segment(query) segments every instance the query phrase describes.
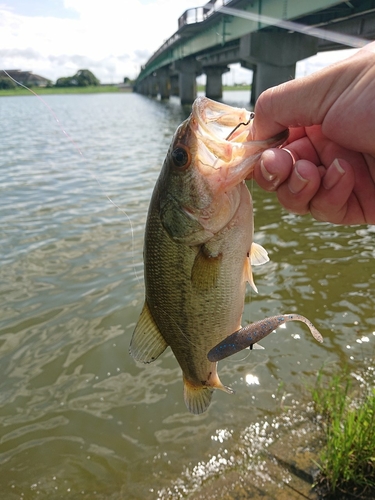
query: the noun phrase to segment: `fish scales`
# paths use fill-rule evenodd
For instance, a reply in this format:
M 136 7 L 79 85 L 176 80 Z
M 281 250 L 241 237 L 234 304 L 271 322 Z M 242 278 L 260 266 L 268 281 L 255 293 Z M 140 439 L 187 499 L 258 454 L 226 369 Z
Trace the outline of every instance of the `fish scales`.
M 136 360 L 146 363 L 151 362 L 170 346 L 183 372 L 185 404 L 192 413 L 198 414 L 208 409 L 214 388 L 233 392 L 221 383 L 217 373 L 217 363 L 208 360 L 207 353 L 219 342 L 240 328 L 247 281 L 255 288 L 252 277 L 251 264 L 263 264 L 269 259 L 263 248 L 253 242 L 253 217 L 251 196 L 244 182 L 264 149 L 282 144 L 288 134 L 284 133 L 267 141 L 255 142 L 252 137 L 251 115 L 248 111 L 217 103 L 206 98 L 198 98 L 193 105 L 192 114 L 176 131 L 152 195 L 145 230 L 144 251 L 145 303 L 131 341 L 130 352 Z
M 158 190 L 151 206 L 151 210 L 146 230 L 150 236 L 149 241 L 145 244 L 144 259 L 148 264 L 145 271 L 145 279 L 148 305 L 167 343 L 172 349 L 181 366 L 187 381 L 199 379 L 205 387 L 210 385 L 209 374 L 216 374 L 216 364 L 206 360 L 206 353 L 224 336 L 238 329 L 243 307 L 241 301 L 234 302 L 233 297 L 243 296 L 245 289 L 244 268 L 247 257 L 247 251 L 238 252 L 238 244 L 245 240 L 242 248 L 251 248 L 251 231 L 250 222 L 252 218 L 250 194 L 244 185 L 242 203 L 239 208 L 237 217 L 245 217 L 250 226 L 243 232 L 235 224 L 219 233 L 205 246 L 186 247 L 165 236 L 165 231 L 160 221 L 157 208 Z M 201 267 L 212 267 L 212 276 L 208 273 L 203 275 L 200 271 Z M 215 256 L 203 255 L 211 248 L 215 248 Z M 190 356 L 193 349 L 202 355 L 195 357 Z M 194 266 L 198 268 L 193 272 Z

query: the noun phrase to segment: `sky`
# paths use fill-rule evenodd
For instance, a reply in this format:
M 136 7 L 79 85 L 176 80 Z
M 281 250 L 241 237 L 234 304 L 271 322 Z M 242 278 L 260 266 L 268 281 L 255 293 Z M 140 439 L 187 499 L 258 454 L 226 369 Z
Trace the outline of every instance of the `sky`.
M 72 76 L 80 69 L 89 69 L 103 83 L 118 83 L 123 81 L 124 77 L 135 78 L 141 67 L 162 43 L 177 31 L 178 19 L 186 9 L 206 4 L 206 1 L 192 0 L 107 0 L 103 1 L 85 0 L 0 0 L 0 69 L 17 69 L 28 70 L 55 82 L 59 77 Z M 298 64 L 297 75 L 307 74 L 347 55 L 347 50 L 315 56 Z M 223 76 L 224 83 L 250 83 L 252 73 L 235 64 L 230 72 Z
M 179 18 L 186 9 L 197 6 L 197 0 L 103 0 L 0 0 L 0 69 L 16 69 L 29 70 L 54 81 L 59 77 L 72 75 L 79 69 L 89 69 L 104 83 L 115 83 L 123 81 L 124 77 L 134 78 L 138 73 L 140 68 L 162 43 L 177 31 Z

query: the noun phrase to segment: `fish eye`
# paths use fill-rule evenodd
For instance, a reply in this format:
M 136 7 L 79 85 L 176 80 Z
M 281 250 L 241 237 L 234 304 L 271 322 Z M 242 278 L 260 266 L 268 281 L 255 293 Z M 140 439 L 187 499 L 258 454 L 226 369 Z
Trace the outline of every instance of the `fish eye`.
M 182 168 L 183 167 L 187 167 L 190 163 L 190 155 L 186 149 L 180 146 L 177 146 L 173 151 L 171 155 L 175 166 L 178 167 Z

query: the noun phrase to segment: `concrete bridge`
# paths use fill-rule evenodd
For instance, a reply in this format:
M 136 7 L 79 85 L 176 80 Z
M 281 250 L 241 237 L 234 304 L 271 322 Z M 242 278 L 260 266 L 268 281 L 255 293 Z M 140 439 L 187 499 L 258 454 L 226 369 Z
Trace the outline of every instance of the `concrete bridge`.
M 196 77 L 206 73 L 206 96 L 216 100 L 222 98 L 222 75 L 229 70 L 228 64 L 237 63 L 253 71 L 253 77 L 251 97 L 253 103 L 263 90 L 295 77 L 296 62 L 322 51 L 361 46 L 368 40 L 375 39 L 375 0 L 352 0 L 348 1 L 319 0 L 211 0 L 203 6 L 187 10 L 178 20 L 178 29 L 152 56 L 142 68 L 135 82 L 134 91 L 167 100 L 171 95 L 179 96 L 182 104 L 191 104 L 196 96 Z

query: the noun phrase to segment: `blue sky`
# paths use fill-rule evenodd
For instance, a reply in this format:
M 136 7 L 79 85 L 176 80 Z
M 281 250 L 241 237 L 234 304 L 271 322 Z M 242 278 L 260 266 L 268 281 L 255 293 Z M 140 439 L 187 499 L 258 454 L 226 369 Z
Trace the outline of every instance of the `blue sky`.
M 74 75 L 78 69 L 88 68 L 104 83 L 116 83 L 122 81 L 124 77 L 135 78 L 141 67 L 158 47 L 177 30 L 178 19 L 186 9 L 196 7 L 205 3 L 194 0 L 108 0 L 98 2 L 94 0 L 0 0 L 0 31 L 1 35 L 0 56 L 0 69 L 19 69 L 28 70 L 55 81 L 58 77 Z M 345 56 L 347 51 L 339 51 L 333 54 L 327 54 L 316 56 L 298 64 L 296 74 L 307 74 L 327 64 Z M 251 72 L 236 65 L 232 71 L 223 76 L 224 83 L 247 83 L 251 81 Z

